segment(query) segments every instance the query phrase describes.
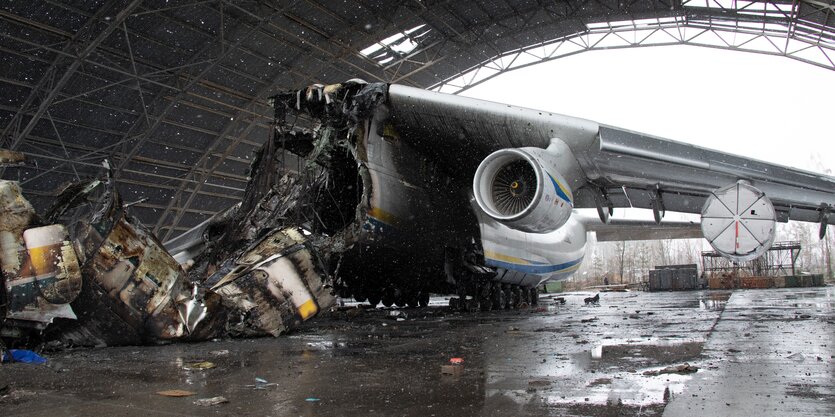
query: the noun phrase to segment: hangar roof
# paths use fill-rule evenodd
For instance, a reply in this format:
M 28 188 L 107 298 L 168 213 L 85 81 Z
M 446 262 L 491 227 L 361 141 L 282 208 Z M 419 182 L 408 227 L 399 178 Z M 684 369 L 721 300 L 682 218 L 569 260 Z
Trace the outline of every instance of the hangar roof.
M 333 83 L 352 78 L 399 83 L 455 93 L 509 70 L 593 49 L 685 44 L 780 55 L 835 70 L 835 0 L 751 1 L 727 0 L 565 0 L 486 0 L 459 2 L 446 0 L 260 1 L 200 0 L 11 0 L 0 5 L 0 129 L 0 147 L 25 152 L 28 165 L 3 169 L 3 178 L 20 180 L 35 206 L 46 206 L 60 184 L 74 179 L 102 175 L 102 160 L 109 159 L 126 202 L 135 202 L 131 211 L 165 241 L 240 200 L 247 181 L 247 169 L 254 150 L 267 138 L 271 114 L 266 98 L 278 92 L 314 83 Z

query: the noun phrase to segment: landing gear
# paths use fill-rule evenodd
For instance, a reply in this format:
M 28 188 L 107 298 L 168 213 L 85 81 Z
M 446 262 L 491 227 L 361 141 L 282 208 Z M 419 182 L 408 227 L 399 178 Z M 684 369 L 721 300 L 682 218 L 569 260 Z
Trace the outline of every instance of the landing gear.
M 421 292 L 418 296 L 418 305 L 421 307 L 426 307 L 429 305 L 429 301 L 430 297 L 429 293 L 423 292 Z
M 395 300 L 395 290 L 390 287 L 385 289 L 384 289 L 382 297 L 382 303 L 386 308 L 390 307 L 394 304 Z
M 412 296 L 406 299 L 406 304 L 408 307 L 413 308 L 418 307 L 418 301 L 416 296 Z
M 526 308 L 534 304 L 538 297 L 538 293 L 536 289 L 530 288 L 526 288 L 516 285 L 503 284 L 494 282 L 486 282 L 480 285 L 465 288 L 459 287 L 457 297 L 450 298 L 450 307 L 455 310 L 470 311 L 474 311 L 479 310 L 484 311 Z
M 505 284 L 503 286 L 503 293 L 505 301 L 503 308 L 506 309 L 513 309 L 515 304 L 513 302 L 513 291 L 511 285 Z
M 480 288 L 478 300 L 481 311 L 488 311 L 492 310 L 493 306 L 492 299 L 491 300 L 492 285 L 489 284 L 483 285 Z
M 499 310 L 504 308 L 506 304 L 506 299 L 500 283 L 493 283 L 491 286 L 491 301 L 493 310 Z
M 520 288 L 520 301 L 517 308 L 526 308 L 530 307 L 530 289 L 524 288 Z
M 538 294 L 538 289 L 534 287 L 535 288 L 531 288 L 529 293 L 530 295 L 530 305 L 533 306 L 538 306 L 539 295 Z

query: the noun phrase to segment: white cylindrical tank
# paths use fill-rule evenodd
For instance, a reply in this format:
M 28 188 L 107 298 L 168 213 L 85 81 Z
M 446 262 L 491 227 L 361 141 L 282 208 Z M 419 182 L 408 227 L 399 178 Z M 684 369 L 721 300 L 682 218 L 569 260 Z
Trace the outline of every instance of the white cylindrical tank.
M 718 189 L 709 196 L 702 210 L 701 228 L 704 236 L 717 252 L 737 262 L 752 260 L 760 256 L 769 249 L 774 240 L 775 234 L 776 214 L 772 204 L 766 195 L 755 187 L 742 180 L 729 186 Z

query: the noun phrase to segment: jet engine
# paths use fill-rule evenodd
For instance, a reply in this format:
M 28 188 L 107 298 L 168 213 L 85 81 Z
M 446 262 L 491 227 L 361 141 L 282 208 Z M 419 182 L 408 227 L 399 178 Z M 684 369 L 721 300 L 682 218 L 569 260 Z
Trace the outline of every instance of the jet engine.
M 572 155 L 556 151 L 565 144 L 560 141 L 545 149 L 532 147 L 503 149 L 492 153 L 483 160 L 476 171 L 473 184 L 475 201 L 486 214 L 511 228 L 532 233 L 545 233 L 553 231 L 565 224 L 573 210 L 573 195 L 569 184 L 561 174 L 560 167 L 568 164 L 567 158 L 574 159 Z
M 701 227 L 704 236 L 718 253 L 736 262 L 748 261 L 757 258 L 770 248 L 774 240 L 775 234 L 776 215 L 772 203 L 764 193 L 755 187 L 743 181 L 713 191 L 706 201 L 702 211 Z

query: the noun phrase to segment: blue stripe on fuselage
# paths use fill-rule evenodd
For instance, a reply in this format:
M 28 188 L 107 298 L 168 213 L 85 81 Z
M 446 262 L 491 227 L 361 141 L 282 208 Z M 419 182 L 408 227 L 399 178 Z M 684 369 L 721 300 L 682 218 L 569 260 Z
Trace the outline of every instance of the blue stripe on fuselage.
M 531 274 L 546 274 L 555 273 L 576 266 L 582 262 L 583 258 L 581 258 L 566 263 L 553 265 L 525 265 L 501 261 L 488 258 L 485 259 L 487 265 L 494 267 Z

